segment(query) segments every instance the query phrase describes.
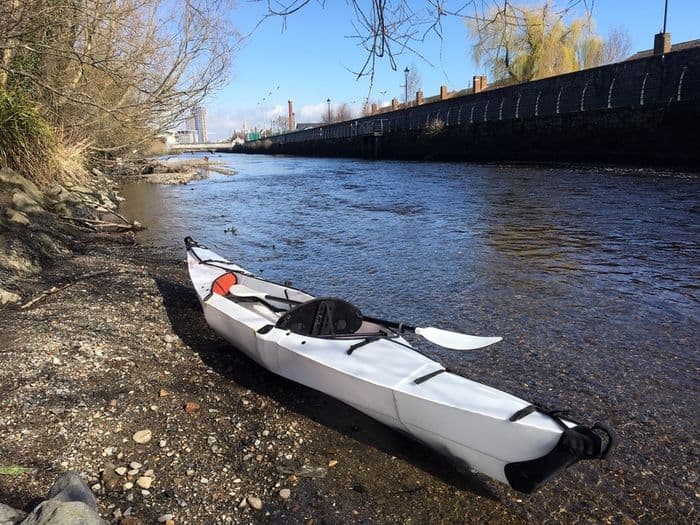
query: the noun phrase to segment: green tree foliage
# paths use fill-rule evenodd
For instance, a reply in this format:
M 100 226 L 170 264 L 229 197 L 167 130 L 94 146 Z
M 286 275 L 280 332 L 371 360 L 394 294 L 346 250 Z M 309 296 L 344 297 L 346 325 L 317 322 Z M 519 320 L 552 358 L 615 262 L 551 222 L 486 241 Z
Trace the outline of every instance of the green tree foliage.
M 547 2 L 538 7 L 521 6 L 507 2 L 503 6 L 490 11 L 486 17 L 470 19 L 467 23 L 469 37 L 474 41 L 473 50 L 476 60 L 487 67 L 495 79 L 518 83 L 574 71 L 603 64 L 604 54 L 604 40 L 593 32 L 593 23 L 591 17 L 578 18 L 568 21 L 564 17 L 565 11 L 557 10 L 553 3 Z

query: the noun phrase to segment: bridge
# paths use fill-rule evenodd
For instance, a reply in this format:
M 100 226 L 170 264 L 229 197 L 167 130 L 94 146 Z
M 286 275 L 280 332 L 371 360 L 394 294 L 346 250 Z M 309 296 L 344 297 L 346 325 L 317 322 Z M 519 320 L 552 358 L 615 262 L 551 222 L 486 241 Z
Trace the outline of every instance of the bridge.
M 230 152 L 233 147 L 231 143 L 225 142 L 220 142 L 216 143 L 204 143 L 182 144 L 173 144 L 168 147 L 168 151 L 172 153 L 202 152 Z

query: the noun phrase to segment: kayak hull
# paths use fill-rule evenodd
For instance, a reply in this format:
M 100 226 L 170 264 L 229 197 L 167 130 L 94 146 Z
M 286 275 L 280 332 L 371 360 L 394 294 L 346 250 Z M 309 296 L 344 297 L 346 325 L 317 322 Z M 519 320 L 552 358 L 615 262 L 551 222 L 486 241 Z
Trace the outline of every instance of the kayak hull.
M 312 337 L 276 327 L 274 322 L 279 316 L 268 303 L 242 300 L 212 293 L 213 282 L 224 274 L 231 273 L 249 289 L 259 290 L 263 297 L 277 296 L 300 302 L 308 301 L 314 298 L 305 292 L 259 279 L 196 243 L 187 247 L 189 272 L 209 326 L 230 343 L 265 368 L 281 376 L 329 395 L 381 422 L 413 437 L 475 470 L 524 492 L 530 492 L 558 471 L 581 459 L 591 459 L 585 455 L 570 455 L 562 446 L 571 448 L 564 438 L 573 432 L 577 440 L 584 428 L 571 421 L 551 415 L 542 410 L 532 410 L 517 420 L 513 420 L 514 414 L 527 412 L 533 405 L 517 397 L 446 371 L 441 364 L 413 350 L 401 335 L 373 340 L 352 334 L 339 338 Z M 602 444 L 593 433 L 584 444 L 588 456 L 601 456 Z M 550 464 L 553 457 L 564 454 L 557 464 Z

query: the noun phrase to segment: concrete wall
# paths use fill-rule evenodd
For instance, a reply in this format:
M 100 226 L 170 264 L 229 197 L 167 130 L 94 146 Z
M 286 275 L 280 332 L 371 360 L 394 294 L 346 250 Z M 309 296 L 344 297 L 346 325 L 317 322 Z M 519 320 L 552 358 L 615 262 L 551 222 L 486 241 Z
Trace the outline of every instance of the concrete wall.
M 592 69 L 499 89 L 495 89 L 411 108 L 275 137 L 245 145 L 245 151 L 251 152 L 333 156 L 376 156 L 381 158 L 475 160 L 563 160 L 674 164 L 700 167 L 700 148 L 698 144 L 700 121 L 700 49 L 691 49 Z

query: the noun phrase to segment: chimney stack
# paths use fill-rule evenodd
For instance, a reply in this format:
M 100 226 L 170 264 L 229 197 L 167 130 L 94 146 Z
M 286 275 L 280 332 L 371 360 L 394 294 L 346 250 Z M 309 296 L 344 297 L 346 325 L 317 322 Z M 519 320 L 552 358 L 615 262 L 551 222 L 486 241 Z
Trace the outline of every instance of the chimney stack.
M 662 32 L 655 35 L 654 39 L 654 43 L 653 54 L 658 55 L 669 53 L 671 49 L 671 34 L 666 32 Z
M 293 102 L 292 100 L 288 100 L 288 117 L 289 129 L 294 131 L 295 127 L 295 115 L 293 109 Z

